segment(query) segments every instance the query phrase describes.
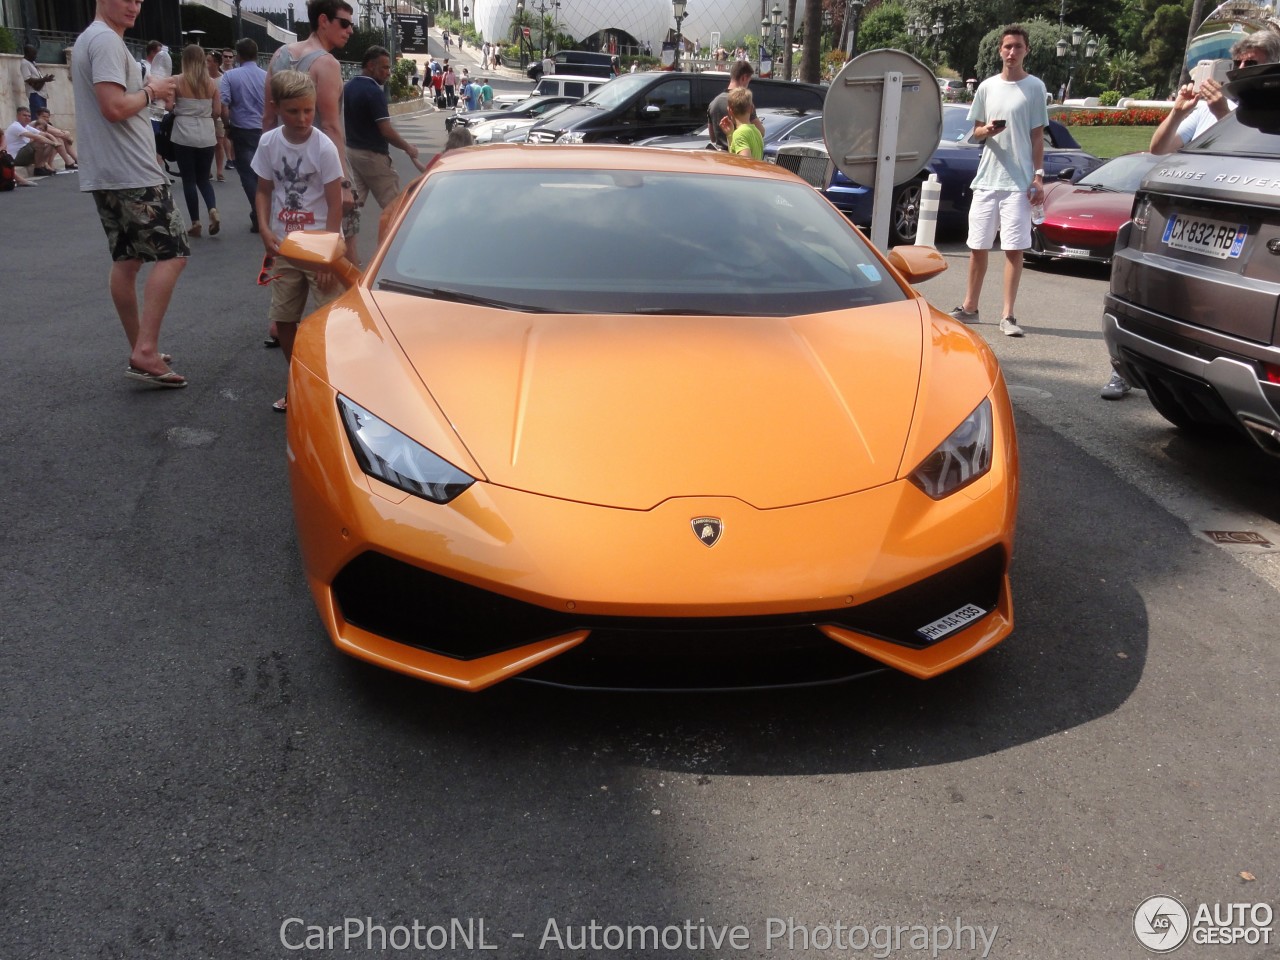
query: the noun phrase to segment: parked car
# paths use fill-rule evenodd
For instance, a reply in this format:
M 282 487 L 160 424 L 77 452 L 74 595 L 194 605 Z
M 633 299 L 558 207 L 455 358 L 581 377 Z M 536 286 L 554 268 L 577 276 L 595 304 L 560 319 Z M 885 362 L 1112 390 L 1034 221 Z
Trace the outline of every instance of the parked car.
M 1240 102 L 1237 109 L 1176 153 L 1157 159 L 1136 195 L 1131 220 L 1118 234 L 1102 328 L 1114 366 L 1131 385 L 1143 388 L 1158 413 L 1186 431 L 1245 435 L 1266 452 L 1280 457 L 1280 194 L 1280 63 L 1233 70 L 1225 91 Z
M 981 334 L 934 309 L 913 286 L 947 268 L 933 248 L 902 248 L 883 256 L 811 188 L 778 168 L 708 151 L 502 146 L 444 152 L 409 189 L 363 273 L 346 262 L 340 234 L 298 231 L 284 241 L 283 255 L 342 275 L 353 288 L 302 323 L 291 363 L 286 447 L 302 565 L 322 623 L 339 651 L 438 684 L 475 691 L 515 677 L 564 685 L 695 689 L 819 683 L 889 668 L 920 679 L 937 676 L 991 650 L 1013 630 L 1009 569 L 1019 491 L 1014 417 L 999 364 Z
M 601 142 L 630 144 L 652 136 L 689 134 L 706 125 L 709 105 L 716 96 L 728 89 L 725 76 L 659 71 L 623 75 L 609 82 L 551 121 L 544 118 L 530 131 L 529 142 L 547 144 L 555 142 L 574 144 Z M 825 98 L 825 88 L 815 85 L 762 79 L 753 81 L 750 88 L 756 108 L 785 107 L 820 112 Z
M 772 159 L 771 155 L 781 143 L 807 141 L 822 138 L 822 113 L 788 108 L 760 108 L 757 113 L 765 128 L 764 137 L 766 159 Z M 699 131 L 685 135 L 652 137 L 639 141 L 636 145 L 676 149 L 706 149 L 712 146 L 705 122 Z
M 575 98 L 562 95 L 538 96 L 529 97 L 507 108 L 473 111 L 446 117 L 446 128 L 451 130 L 454 125 L 472 128 L 493 120 L 538 118 L 548 111 L 560 105 L 575 102 Z
M 472 130 L 477 144 L 494 143 L 524 143 L 529 132 L 540 119 L 554 117 L 558 112 L 568 109 L 576 100 L 549 109 L 539 117 L 496 119 L 479 125 Z
M 552 73 L 566 73 L 595 76 L 610 78 L 618 74 L 618 57 L 607 53 L 579 50 L 561 50 L 553 55 Z M 527 75 L 530 79 L 537 80 L 544 76 L 542 60 L 537 60 L 528 68 Z
M 1114 252 L 1117 232 L 1129 219 L 1135 194 L 1146 174 L 1160 158 L 1150 153 L 1141 152 L 1124 155 L 1107 161 L 1074 183 L 1068 179 L 1048 183 L 1045 188 L 1045 221 L 1032 227 L 1032 245 L 1023 258 L 1030 263 L 1044 263 L 1056 258 L 1083 260 L 1110 263 Z
M 942 187 L 938 223 L 940 229 L 965 227 L 972 196 L 970 185 L 976 173 L 982 145 L 970 142 L 973 125 L 967 118 L 969 107 L 962 105 L 944 105 L 942 111 L 943 125 L 940 144 L 919 176 L 896 188 L 891 207 L 890 244 L 908 244 L 914 242 L 918 225 L 921 183 L 932 173 L 937 174 Z M 859 226 L 871 224 L 873 188 L 850 180 L 828 162 L 816 162 L 798 154 L 788 155 L 785 148 L 779 152 L 778 162 L 818 187 L 831 202 Z M 1045 133 L 1044 167 L 1047 181 L 1065 177 L 1074 181 L 1101 165 L 1103 161 L 1083 150 L 1061 123 L 1051 119 Z M 826 150 L 816 143 L 821 154 Z
M 939 77 L 937 80 L 942 97 L 946 100 L 951 101 L 961 100 L 965 95 L 967 91 L 967 87 L 964 81 L 957 78 L 945 78 Z
M 577 100 L 609 82 L 608 78 L 592 76 L 556 74 L 541 78 L 531 92 L 525 93 L 520 92 L 499 94 L 495 96 L 494 103 L 498 108 L 513 105 L 530 96 L 565 96 Z

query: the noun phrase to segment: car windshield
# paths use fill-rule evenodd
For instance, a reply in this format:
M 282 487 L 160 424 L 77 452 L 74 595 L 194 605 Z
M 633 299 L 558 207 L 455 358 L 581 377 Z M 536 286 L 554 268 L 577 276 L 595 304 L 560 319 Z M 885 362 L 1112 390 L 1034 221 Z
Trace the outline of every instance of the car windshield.
M 787 316 L 831 311 L 904 299 L 906 295 L 882 267 L 858 232 L 806 184 L 762 177 L 643 170 L 541 169 L 522 167 L 514 169 L 438 172 L 428 178 L 398 230 L 374 280 L 374 288 L 532 311 L 566 313 Z
M 776 138 L 787 128 L 797 123 L 797 115 L 793 113 L 773 113 L 765 111 L 758 114 L 765 127 L 764 137 L 766 141 Z M 818 136 L 822 135 L 820 125 L 816 132 Z
M 966 142 L 973 131 L 974 123 L 968 119 L 968 108 L 962 107 L 954 109 L 943 108 L 943 125 L 941 141 L 946 142 Z
M 606 109 L 612 109 L 622 105 L 638 90 L 654 82 L 652 73 L 638 73 L 620 76 L 605 83 L 582 99 L 578 103 L 593 105 Z
M 1143 178 L 1160 157 L 1149 153 L 1135 153 L 1118 157 L 1107 162 L 1079 180 L 1076 186 L 1089 188 L 1132 193 L 1137 191 Z

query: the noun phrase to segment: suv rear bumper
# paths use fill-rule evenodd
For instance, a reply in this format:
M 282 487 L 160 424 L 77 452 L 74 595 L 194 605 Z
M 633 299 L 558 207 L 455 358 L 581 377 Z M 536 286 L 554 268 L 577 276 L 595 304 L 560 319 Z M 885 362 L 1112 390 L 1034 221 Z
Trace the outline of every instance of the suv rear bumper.
M 1280 384 L 1264 383 L 1259 374 L 1263 362 L 1280 367 L 1280 349 L 1227 338 L 1236 349 L 1219 350 L 1205 341 L 1204 330 L 1166 317 L 1150 316 L 1150 323 L 1133 322 L 1128 315 L 1135 310 L 1134 306 L 1107 294 L 1102 327 L 1113 364 L 1128 381 L 1152 393 L 1157 391 L 1186 410 L 1190 418 L 1203 422 L 1217 422 L 1240 429 L 1269 454 L 1280 457 Z M 1265 358 L 1252 359 L 1259 352 L 1270 355 Z M 1212 340 L 1224 339 L 1221 333 L 1213 333 Z

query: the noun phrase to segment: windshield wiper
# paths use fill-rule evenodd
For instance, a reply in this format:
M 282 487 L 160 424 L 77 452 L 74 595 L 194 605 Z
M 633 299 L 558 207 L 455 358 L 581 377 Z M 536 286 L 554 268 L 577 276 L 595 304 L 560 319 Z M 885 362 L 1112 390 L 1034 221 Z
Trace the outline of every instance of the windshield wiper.
M 473 305 L 486 306 L 523 312 L 540 313 L 556 312 L 546 308 L 523 303 L 518 303 L 480 295 L 439 287 L 426 287 L 389 279 L 379 279 L 378 289 Z

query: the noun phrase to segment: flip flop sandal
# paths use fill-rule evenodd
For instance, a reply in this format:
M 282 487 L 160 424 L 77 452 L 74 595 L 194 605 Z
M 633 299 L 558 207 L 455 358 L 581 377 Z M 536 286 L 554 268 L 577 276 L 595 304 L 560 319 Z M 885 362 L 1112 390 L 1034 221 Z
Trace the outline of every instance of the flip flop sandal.
M 171 370 L 161 374 L 157 374 L 129 366 L 124 374 L 127 378 L 148 384 L 148 385 L 165 388 L 184 388 L 188 386 L 188 381 L 179 374 Z

